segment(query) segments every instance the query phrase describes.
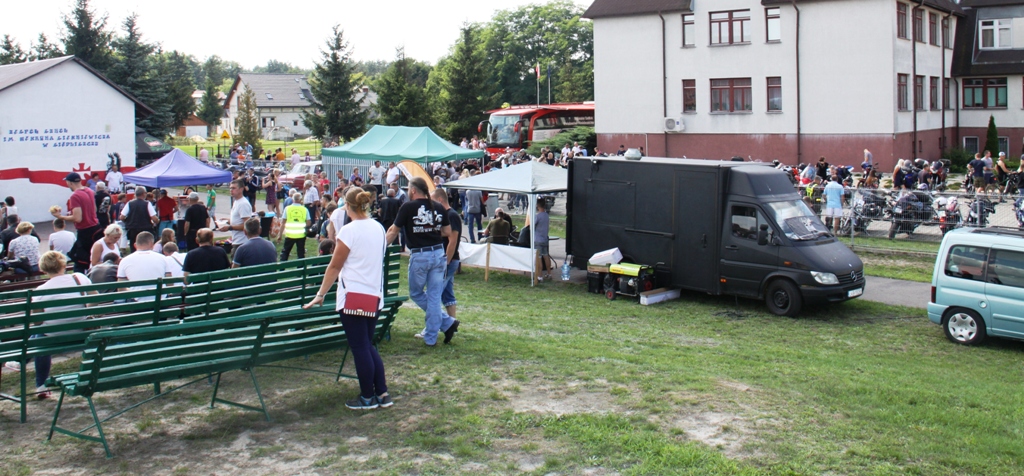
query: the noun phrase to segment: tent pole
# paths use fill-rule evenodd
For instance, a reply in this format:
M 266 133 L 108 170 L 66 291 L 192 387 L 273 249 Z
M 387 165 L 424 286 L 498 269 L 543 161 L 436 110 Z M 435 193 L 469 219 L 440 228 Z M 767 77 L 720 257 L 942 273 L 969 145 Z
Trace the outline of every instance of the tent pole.
M 491 244 L 489 241 L 487 244 L 485 263 L 485 282 L 488 282 L 489 278 L 490 263 L 491 249 Z
M 527 211 L 526 218 L 526 226 L 529 226 L 530 230 L 531 260 L 531 287 L 535 286 L 537 281 L 537 260 L 535 241 L 535 227 L 532 226 L 531 216 L 536 213 L 535 211 L 537 207 L 536 203 L 537 195 L 531 192 L 529 201 L 530 205 L 530 209 Z

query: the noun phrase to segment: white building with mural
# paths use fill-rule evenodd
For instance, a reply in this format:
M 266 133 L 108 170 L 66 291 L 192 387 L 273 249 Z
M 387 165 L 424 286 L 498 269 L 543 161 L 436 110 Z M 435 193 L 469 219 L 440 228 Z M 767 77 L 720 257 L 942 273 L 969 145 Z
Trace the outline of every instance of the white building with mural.
M 50 206 L 59 204 L 63 210 L 71 193 L 62 179 L 70 172 L 101 175 L 107 170 L 108 154 L 119 153 L 124 169 L 134 169 L 136 144 L 135 114 L 151 114 L 150 109 L 82 61 L 71 56 L 54 59 L 0 66 L 0 189 L 3 196 L 13 196 L 23 220 L 42 221 L 52 219 L 48 211 Z

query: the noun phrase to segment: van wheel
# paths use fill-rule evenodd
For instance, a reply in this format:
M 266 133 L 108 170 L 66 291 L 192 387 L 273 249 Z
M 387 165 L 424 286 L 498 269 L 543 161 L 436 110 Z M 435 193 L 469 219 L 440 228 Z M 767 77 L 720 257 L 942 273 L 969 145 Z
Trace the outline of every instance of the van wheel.
M 985 324 L 981 316 L 974 311 L 968 309 L 958 308 L 947 311 L 942 320 L 942 324 L 946 337 L 952 342 L 968 346 L 980 344 L 986 337 L 986 333 Z
M 793 317 L 799 314 L 802 306 L 802 297 L 797 287 L 790 281 L 786 279 L 778 279 L 773 281 L 767 286 L 765 299 L 767 306 L 773 314 L 782 316 Z

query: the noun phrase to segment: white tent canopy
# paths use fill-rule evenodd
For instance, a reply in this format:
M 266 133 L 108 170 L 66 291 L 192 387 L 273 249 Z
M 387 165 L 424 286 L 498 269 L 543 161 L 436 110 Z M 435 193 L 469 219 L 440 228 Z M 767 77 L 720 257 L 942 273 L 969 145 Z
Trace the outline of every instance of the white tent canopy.
M 537 195 L 567 191 L 568 175 L 567 170 L 531 160 L 525 163 L 481 174 L 461 180 L 445 183 L 445 188 L 468 189 L 495 192 L 525 194 L 529 195 L 529 210 L 527 223 L 530 227 L 530 253 L 526 258 L 530 264 L 531 278 L 531 285 L 536 282 L 537 271 L 536 267 L 535 228 L 529 218 L 533 216 L 537 206 Z M 474 251 L 469 248 L 490 246 L 490 244 L 482 245 L 472 245 L 468 243 L 460 243 L 460 255 L 464 254 L 461 249 L 466 248 L 465 255 L 473 255 Z M 510 247 L 501 251 L 511 261 L 522 261 L 521 257 L 514 257 L 518 249 Z M 513 265 L 508 268 L 516 269 Z
M 469 189 L 508 193 L 537 194 L 561 192 L 567 190 L 568 174 L 566 169 L 555 167 L 539 162 L 531 161 L 526 163 L 516 165 L 444 184 L 445 188 Z

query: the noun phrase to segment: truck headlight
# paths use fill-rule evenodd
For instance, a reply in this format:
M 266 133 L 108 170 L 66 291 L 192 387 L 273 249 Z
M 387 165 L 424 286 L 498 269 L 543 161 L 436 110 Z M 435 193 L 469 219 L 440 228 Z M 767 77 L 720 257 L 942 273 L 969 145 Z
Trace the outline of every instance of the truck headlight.
M 823 272 L 811 271 L 812 276 L 816 282 L 820 284 L 827 285 L 832 285 L 839 284 L 838 279 L 835 274 Z

